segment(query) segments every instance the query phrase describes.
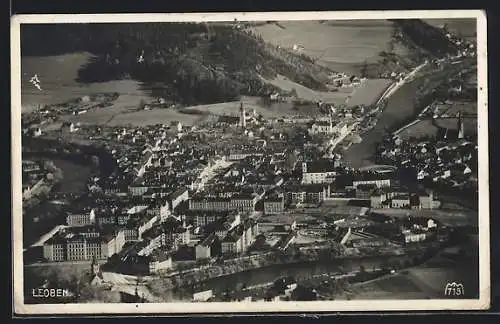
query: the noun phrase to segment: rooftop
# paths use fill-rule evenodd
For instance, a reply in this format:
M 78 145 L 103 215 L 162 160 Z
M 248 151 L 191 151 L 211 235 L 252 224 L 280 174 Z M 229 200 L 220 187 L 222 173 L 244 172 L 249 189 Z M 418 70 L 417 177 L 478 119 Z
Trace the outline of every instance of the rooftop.
M 214 233 L 211 233 L 200 242 L 199 245 L 206 246 L 206 247 L 210 246 L 215 242 L 218 240 L 218 236 Z
M 242 225 L 238 225 L 229 232 L 223 240 L 223 242 L 236 242 L 240 239 L 244 232 L 244 226 Z
M 305 162 L 307 167 L 307 173 L 315 173 L 332 172 L 336 171 L 337 167 L 335 165 L 333 160 L 327 159 L 320 159 L 322 160 L 318 160 L 310 162 Z

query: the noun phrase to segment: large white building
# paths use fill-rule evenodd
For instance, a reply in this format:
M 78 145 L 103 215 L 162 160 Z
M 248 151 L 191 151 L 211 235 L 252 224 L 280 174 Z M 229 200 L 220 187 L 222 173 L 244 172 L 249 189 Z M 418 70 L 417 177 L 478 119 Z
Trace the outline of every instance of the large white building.
M 302 184 L 312 184 L 331 183 L 334 181 L 337 174 L 336 169 L 338 165 L 338 161 L 328 160 L 318 160 L 320 161 L 308 162 L 302 162 Z
M 43 248 L 43 255 L 46 260 L 51 261 L 82 261 L 96 259 L 106 259 L 121 251 L 125 243 L 125 236 L 123 231 L 119 231 L 113 234 L 103 235 L 96 233 L 88 233 L 84 234 L 78 233 L 59 233 L 55 236 L 44 243 Z M 88 234 L 96 234 L 94 235 L 86 235 Z
M 173 263 L 172 262 L 172 258 L 170 254 L 164 251 L 157 250 L 154 254 L 150 255 L 149 270 L 150 274 L 156 274 L 162 271 L 164 271 L 172 268 Z
M 391 187 L 394 183 L 394 178 L 392 174 L 382 173 L 371 173 L 365 172 L 355 176 L 353 182 L 353 186 L 356 190 L 359 185 L 374 185 L 378 188 L 384 188 Z

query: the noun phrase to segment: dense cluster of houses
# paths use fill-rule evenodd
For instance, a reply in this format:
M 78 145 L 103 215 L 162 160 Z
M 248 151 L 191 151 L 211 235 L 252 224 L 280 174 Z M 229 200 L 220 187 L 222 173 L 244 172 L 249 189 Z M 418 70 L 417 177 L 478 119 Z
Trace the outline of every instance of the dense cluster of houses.
M 412 139 L 404 140 L 398 137 L 386 140 L 378 153 L 382 160 L 400 167 L 415 169 L 417 180 L 421 182 L 426 181 L 453 187 L 460 187 L 477 183 L 477 174 L 478 160 L 477 145 L 472 141 L 465 138 L 441 140 L 443 139 Z
M 179 122 L 132 128 L 117 127 L 93 128 L 92 136 L 108 138 L 107 147 L 116 167 L 109 176 L 89 179 L 90 199 L 74 205 L 67 214 L 65 228 L 43 243 L 43 256 L 49 261 L 105 260 L 116 255 L 124 262 L 130 256 L 146 261 L 150 273 L 158 273 L 172 268 L 174 259 L 198 260 L 241 255 L 248 252 L 259 236 L 259 216 L 285 213 L 288 209 L 314 207 L 333 199 L 363 199 L 371 204 L 373 208 L 436 208 L 432 194 L 414 193 L 400 189 L 395 174 L 386 172 L 356 171 L 342 166 L 338 158 L 324 155 L 321 148 L 308 143 L 306 139 L 293 141 L 282 131 L 260 126 L 240 108 L 239 118 L 207 126 L 185 127 Z M 286 230 L 276 246 L 285 250 L 295 238 L 295 230 Z M 346 132 L 347 123 L 327 126 L 326 134 L 335 126 L 335 132 Z M 313 123 L 309 132 L 324 132 L 321 125 Z M 26 173 L 31 167 L 26 163 Z

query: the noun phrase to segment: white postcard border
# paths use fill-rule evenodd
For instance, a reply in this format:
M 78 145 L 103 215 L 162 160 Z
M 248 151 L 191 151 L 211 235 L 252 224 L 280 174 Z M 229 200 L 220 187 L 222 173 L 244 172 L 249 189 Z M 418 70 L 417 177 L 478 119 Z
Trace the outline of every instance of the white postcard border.
M 366 311 L 453 310 L 487 309 L 490 305 L 490 269 L 489 194 L 488 130 L 486 12 L 479 10 L 419 10 L 417 11 L 371 11 L 311 12 L 205 13 L 134 14 L 109 14 L 17 15 L 11 18 L 11 86 L 12 168 L 13 272 L 14 312 L 18 314 L 40 315 L 45 314 L 138 314 L 161 313 L 167 314 L 204 313 L 254 313 L 287 312 L 301 313 L 308 312 Z M 96 23 L 224 21 L 311 20 L 396 19 L 419 18 L 477 18 L 478 82 L 478 157 L 479 205 L 479 270 L 480 298 L 468 300 L 361 300 L 339 301 L 285 302 L 184 303 L 104 304 L 43 304 L 29 305 L 23 303 L 23 270 L 22 205 L 21 195 L 21 102 L 20 79 L 20 25 L 39 23 Z

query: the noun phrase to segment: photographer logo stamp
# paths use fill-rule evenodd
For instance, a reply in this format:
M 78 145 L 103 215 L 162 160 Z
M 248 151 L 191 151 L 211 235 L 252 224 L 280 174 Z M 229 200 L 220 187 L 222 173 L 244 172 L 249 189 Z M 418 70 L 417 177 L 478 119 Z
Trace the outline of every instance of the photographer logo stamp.
M 457 297 L 461 297 L 465 295 L 464 287 L 462 283 L 452 282 L 447 284 L 445 287 L 445 291 L 444 292 L 445 296 Z

